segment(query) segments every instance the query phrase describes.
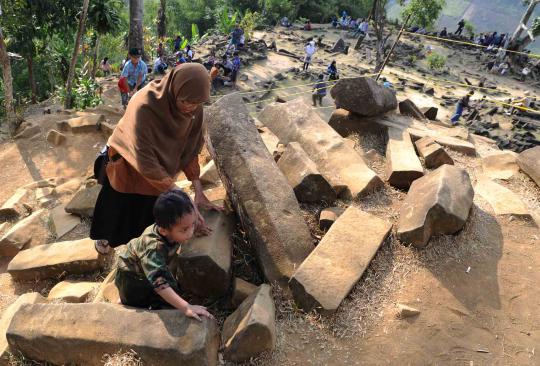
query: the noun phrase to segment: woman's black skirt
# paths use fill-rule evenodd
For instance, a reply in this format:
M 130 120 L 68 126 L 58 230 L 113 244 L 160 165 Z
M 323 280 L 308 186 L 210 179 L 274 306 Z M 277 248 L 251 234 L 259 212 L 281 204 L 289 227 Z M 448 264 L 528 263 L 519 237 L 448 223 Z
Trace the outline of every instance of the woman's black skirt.
M 108 240 L 110 246 L 115 247 L 126 244 L 132 239 L 140 236 L 147 227 L 154 223 L 153 212 L 153 207 L 157 197 L 145 195 L 121 193 L 114 190 L 106 178 L 96 202 L 90 234 L 90 238 L 96 240 Z

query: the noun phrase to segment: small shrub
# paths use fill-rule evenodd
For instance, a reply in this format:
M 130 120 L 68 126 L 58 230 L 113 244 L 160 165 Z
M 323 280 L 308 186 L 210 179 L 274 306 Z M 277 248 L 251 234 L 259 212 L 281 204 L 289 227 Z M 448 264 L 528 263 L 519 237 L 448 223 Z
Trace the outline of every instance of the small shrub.
M 475 32 L 475 28 L 473 24 L 471 22 L 467 21 L 465 21 L 465 27 L 464 25 L 465 34 L 469 37 L 470 37 L 474 36 Z
M 445 66 L 446 62 L 446 57 L 437 53 L 434 52 L 427 56 L 427 63 L 429 68 L 435 70 L 439 70 L 443 68 Z
M 240 27 L 244 30 L 245 41 L 249 41 L 251 38 L 254 30 L 261 24 L 262 20 L 262 16 L 257 12 L 253 12 L 248 9 L 245 13 L 240 23 Z
M 86 77 L 75 80 L 72 91 L 73 107 L 80 110 L 90 107 L 98 106 L 102 101 L 99 92 L 100 86 L 96 81 Z M 65 101 L 66 93 L 65 86 L 57 87 L 56 95 L 63 101 Z

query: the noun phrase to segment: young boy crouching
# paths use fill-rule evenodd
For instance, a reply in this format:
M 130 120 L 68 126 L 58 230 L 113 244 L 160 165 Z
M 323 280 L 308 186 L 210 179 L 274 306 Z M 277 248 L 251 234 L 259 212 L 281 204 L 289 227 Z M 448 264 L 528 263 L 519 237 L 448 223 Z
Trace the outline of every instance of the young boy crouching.
M 140 237 L 131 240 L 119 254 L 117 271 L 115 283 L 118 288 L 122 304 L 135 307 L 157 309 L 171 306 L 183 312 L 186 316 L 201 320 L 200 316 L 213 318 L 204 306 L 191 305 L 180 296 L 177 283 L 168 266 L 169 262 L 174 258 L 182 242 L 189 240 L 193 235 L 197 216 L 190 198 L 183 192 L 179 190 L 173 190 L 161 194 L 156 200 L 153 210 L 155 223 L 147 228 Z

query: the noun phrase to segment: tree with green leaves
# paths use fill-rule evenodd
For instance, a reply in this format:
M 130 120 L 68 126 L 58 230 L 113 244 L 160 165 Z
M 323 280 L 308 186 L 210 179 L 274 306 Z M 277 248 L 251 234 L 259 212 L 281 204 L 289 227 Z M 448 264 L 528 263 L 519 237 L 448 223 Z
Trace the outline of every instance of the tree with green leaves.
M 540 2 L 540 0 L 528 0 L 523 2 L 528 6 L 517 27 L 511 38 L 507 39 L 504 48 L 511 51 L 522 52 L 534 39 L 534 37 L 540 36 L 540 16 L 534 19 L 530 27 L 526 27 L 536 7 Z M 511 53 L 510 57 L 514 64 L 519 57 L 519 54 Z M 504 56 L 503 52 L 500 56 Z
M 120 29 L 121 23 L 120 13 L 123 5 L 120 0 L 93 0 L 88 9 L 88 19 L 87 26 L 93 30 L 92 40 L 93 46 L 93 65 L 91 74 L 92 78 L 95 78 L 98 64 L 98 56 L 100 45 L 100 40 L 103 35 L 115 32 Z
M 0 23 L 0 64 L 2 65 L 4 90 L 4 105 L 6 113 L 6 118 L 8 125 L 9 130 L 11 135 L 15 134 L 16 126 L 16 119 L 13 100 L 13 87 L 12 80 L 11 65 L 4 37 L 2 23 Z M 0 3 L 0 19 L 4 19 L 4 15 L 2 11 L 2 6 Z
M 83 0 L 82 10 L 80 16 L 78 29 L 75 41 L 75 44 L 71 60 L 70 66 L 66 83 L 66 95 L 64 103 L 66 109 L 71 108 L 73 103 L 73 97 L 72 92 L 74 75 L 82 36 L 83 35 L 86 21 L 89 4 L 89 0 Z
M 410 15 L 410 24 L 416 25 L 425 28 L 431 27 L 438 19 L 445 5 L 445 0 L 410 0 L 406 6 L 402 10 L 401 15 L 402 19 L 406 19 Z

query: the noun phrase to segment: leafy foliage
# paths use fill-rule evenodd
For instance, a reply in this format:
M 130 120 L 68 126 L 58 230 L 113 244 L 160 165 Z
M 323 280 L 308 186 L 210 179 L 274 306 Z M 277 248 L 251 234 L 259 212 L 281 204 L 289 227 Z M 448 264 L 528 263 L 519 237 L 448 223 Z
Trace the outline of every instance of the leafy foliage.
M 465 20 L 465 27 L 464 25 L 465 34 L 470 37 L 474 35 L 475 31 L 475 29 L 474 24 L 469 21 Z
M 243 28 L 246 41 L 249 41 L 251 38 L 254 30 L 261 24 L 262 20 L 261 15 L 257 12 L 252 12 L 248 9 L 245 13 L 240 23 L 242 30 Z
M 426 58 L 427 63 L 429 68 L 434 70 L 438 70 L 443 69 L 446 63 L 446 57 L 435 52 L 434 52 L 429 55 Z
M 231 32 L 235 26 L 238 15 L 238 12 L 232 12 L 228 7 L 224 7 L 222 11 L 218 15 L 216 21 L 216 27 L 219 32 L 227 34 Z
M 74 86 L 72 94 L 73 102 L 73 106 L 77 109 L 84 109 L 89 107 L 93 107 L 99 105 L 102 101 L 99 92 L 100 88 L 96 81 L 86 77 L 78 79 Z M 57 95 L 63 102 L 66 97 L 66 90 L 64 86 L 62 86 L 57 88 Z
M 421 27 L 428 28 L 432 26 L 438 18 L 445 4 L 445 0 L 411 0 L 402 10 L 401 15 L 402 19 L 406 19 L 409 15 L 411 16 L 409 24 L 417 25 Z

